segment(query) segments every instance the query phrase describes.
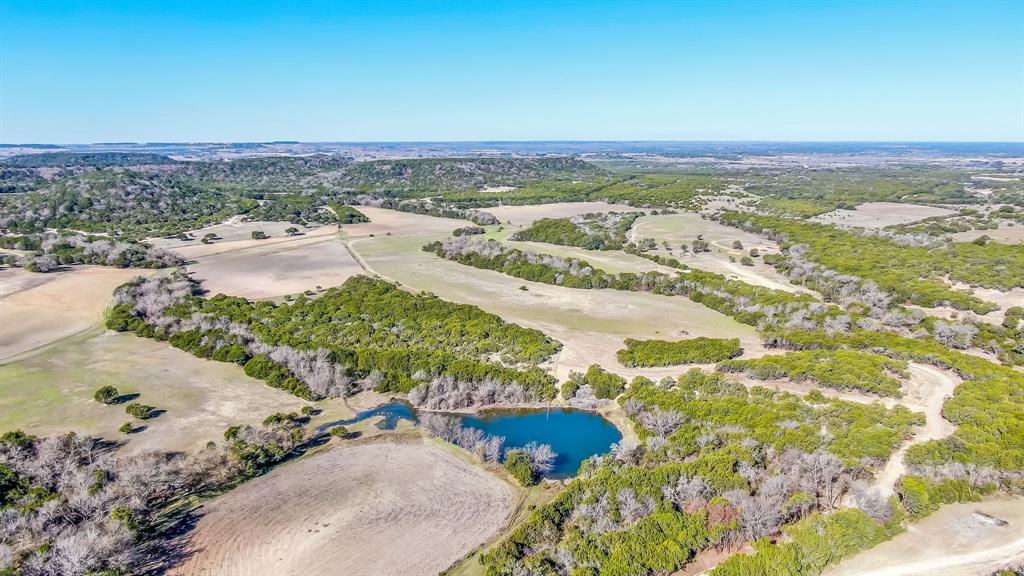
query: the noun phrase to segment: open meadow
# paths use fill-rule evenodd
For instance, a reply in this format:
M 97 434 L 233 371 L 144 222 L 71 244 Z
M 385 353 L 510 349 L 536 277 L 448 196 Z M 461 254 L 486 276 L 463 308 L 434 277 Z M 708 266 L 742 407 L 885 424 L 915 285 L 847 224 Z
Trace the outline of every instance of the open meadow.
M 245 375 L 239 366 L 197 358 L 162 342 L 95 328 L 62 341 L 57 345 L 0 364 L 0 430 L 21 429 L 34 434 L 49 435 L 74 430 L 126 442 L 125 450 L 130 453 L 152 450 L 190 451 L 199 449 L 208 441 L 221 439 L 225 429 L 233 424 L 257 423 L 272 412 L 297 410 L 305 403 L 298 398 Z M 94 391 L 104 385 L 112 385 L 123 395 L 164 411 L 156 417 L 136 422 L 138 431 L 126 437 L 117 431 L 123 423 L 133 419 L 124 412 L 124 404 L 106 405 L 93 400 Z
M 797 293 L 811 293 L 811 291 L 792 284 L 771 266 L 766 264 L 759 258 L 752 258 L 752 266 L 746 266 L 739 263 L 740 258 L 749 254 L 750 249 L 756 249 L 762 254 L 776 254 L 780 251 L 777 243 L 763 237 L 707 219 L 693 213 L 682 213 L 670 215 L 648 216 L 638 219 L 630 233 L 634 240 L 654 239 L 658 246 L 651 253 L 677 258 L 682 263 L 755 285 Z M 707 241 L 710 251 L 700 253 L 684 252 L 679 248 L 685 245 L 689 251 L 692 247 L 692 242 L 699 238 Z M 666 241 L 672 250 L 662 247 Z M 736 248 L 734 242 L 739 242 L 742 247 Z
M 856 206 L 855 210 L 839 209 L 811 218 L 813 221 L 845 227 L 880 228 L 893 225 L 906 224 L 932 217 L 954 214 L 954 210 L 937 207 L 902 203 L 886 202 L 867 202 Z
M 422 245 L 433 239 L 424 235 L 396 238 L 368 238 L 353 240 L 350 245 L 372 272 L 412 289 L 431 292 L 445 299 L 475 305 L 508 321 L 539 329 L 565 345 L 555 361 L 555 374 L 563 379 L 570 370 L 582 371 L 595 362 L 624 375 L 645 374 L 658 377 L 678 374 L 680 369 L 628 369 L 618 364 L 615 355 L 627 338 L 739 337 L 747 355 L 756 356 L 763 353 L 763 346 L 752 328 L 684 298 L 608 290 L 581 290 L 519 280 L 497 272 L 475 269 L 444 260 L 421 250 Z
M 0 361 L 49 344 L 97 325 L 114 289 L 119 285 L 147 271 L 102 267 L 80 266 L 72 269 L 45 274 L 37 274 L 17 269 L 0 270 L 0 317 L 2 324 L 0 331 Z

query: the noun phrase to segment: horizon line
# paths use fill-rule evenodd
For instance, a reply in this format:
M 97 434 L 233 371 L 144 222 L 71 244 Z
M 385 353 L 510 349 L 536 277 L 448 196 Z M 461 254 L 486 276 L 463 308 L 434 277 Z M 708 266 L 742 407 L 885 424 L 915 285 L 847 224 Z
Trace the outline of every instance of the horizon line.
M 183 144 L 191 145 L 228 144 L 465 144 L 488 143 L 504 144 L 527 143 L 686 143 L 692 144 L 713 143 L 758 144 L 1020 144 L 1024 145 L 1024 140 L 860 140 L 742 139 L 542 139 L 486 139 L 482 140 L 464 139 L 440 140 L 301 140 L 276 139 L 272 140 L 178 140 L 67 142 L 0 142 L 0 146 L 8 147 L 63 146 L 130 145 Z

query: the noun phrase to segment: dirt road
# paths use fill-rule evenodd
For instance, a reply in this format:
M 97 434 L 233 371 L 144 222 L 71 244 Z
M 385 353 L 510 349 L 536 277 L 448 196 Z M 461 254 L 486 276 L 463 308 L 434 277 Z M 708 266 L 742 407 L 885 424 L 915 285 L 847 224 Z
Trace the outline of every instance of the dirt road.
M 911 377 L 905 386 L 906 396 L 900 401 L 912 410 L 924 412 L 926 416 L 926 422 L 924 426 L 917 429 L 913 438 L 907 441 L 892 455 L 884 468 L 878 474 L 872 486 L 886 496 L 894 494 L 896 481 L 907 472 L 903 457 L 911 446 L 933 440 L 944 438 L 954 432 L 955 426 L 942 417 L 942 406 L 946 399 L 951 396 L 961 380 L 952 374 L 931 366 L 916 363 L 909 366 Z

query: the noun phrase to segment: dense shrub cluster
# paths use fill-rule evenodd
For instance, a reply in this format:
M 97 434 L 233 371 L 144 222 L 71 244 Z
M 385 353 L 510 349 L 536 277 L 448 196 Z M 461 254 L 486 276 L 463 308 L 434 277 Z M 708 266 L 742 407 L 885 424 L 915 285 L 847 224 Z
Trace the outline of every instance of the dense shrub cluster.
M 902 397 L 900 377 L 907 377 L 907 362 L 864 351 L 844 350 L 816 350 L 792 352 L 781 355 L 771 355 L 758 358 L 728 360 L 718 364 L 717 369 L 726 372 L 742 372 L 758 380 L 788 378 L 796 382 L 809 381 L 828 388 L 854 390 L 894 397 Z
M 428 294 L 412 295 L 389 283 L 360 276 L 311 300 L 302 295 L 293 302 L 278 305 L 219 295 L 211 299 L 199 298 L 199 285 L 180 272 L 167 277 L 129 283 L 118 290 L 106 323 L 109 328 L 162 339 L 197 356 L 244 365 L 247 374 L 309 399 L 348 395 L 368 386 L 387 391 L 409 391 L 420 383 L 412 375 L 450 376 L 462 382 L 481 383 L 489 379 L 521 387 L 525 398 L 538 399 L 554 396 L 553 380 L 535 365 L 559 350 L 560 345 L 537 330 L 522 328 L 472 306 L 451 303 Z M 515 396 L 510 389 L 502 397 Z
M 827 269 L 873 282 L 902 301 L 927 306 L 949 305 L 982 313 L 990 311 L 992 306 L 973 296 L 951 288 L 941 279 L 945 277 L 971 285 L 1007 290 L 1024 284 L 1024 247 L 1004 244 L 953 243 L 938 249 L 900 245 L 887 238 L 854 233 L 826 225 L 732 212 L 721 215 L 721 222 L 772 236 L 782 241 L 792 257 L 792 246 L 801 246 L 809 259 Z M 775 261 L 775 266 L 784 272 L 792 272 L 792 258 L 783 258 Z
M 457 237 L 461 236 L 482 235 L 487 231 L 483 228 L 478 226 L 466 226 L 464 227 L 459 227 L 452 231 L 452 235 Z
M 127 240 L 114 240 L 100 236 L 91 236 L 75 233 L 61 233 L 48 232 L 39 234 L 0 236 L 0 248 L 31 252 L 30 256 L 18 256 L 13 258 L 13 264 L 35 272 L 49 272 L 62 265 L 89 264 L 118 267 L 159 268 L 178 266 L 185 261 L 178 255 L 146 243 Z
M 568 380 L 562 387 L 563 398 L 571 399 L 576 395 L 577 391 L 586 386 L 597 399 L 613 399 L 617 397 L 625 390 L 627 380 L 617 375 L 606 371 L 600 365 L 594 364 L 588 368 L 587 373 L 570 372 Z
M 757 204 L 761 212 L 768 211 L 791 216 L 810 217 L 840 208 L 852 209 L 861 203 L 887 201 L 893 202 L 961 204 L 978 202 L 978 198 L 964 189 L 971 179 L 968 172 L 917 166 L 880 169 L 860 167 L 817 170 L 772 170 L 749 176 L 745 190 L 766 197 Z
M 110 444 L 97 439 L 70 434 L 41 439 L 18 432 L 9 432 L 0 437 L 0 572 L 19 576 L 65 576 L 138 574 L 143 568 L 157 566 L 169 556 L 162 551 L 160 513 L 169 503 L 201 489 L 225 483 L 237 475 L 237 463 L 219 447 L 209 448 L 193 456 L 174 455 L 160 452 L 148 452 L 128 457 L 115 455 Z
M 0 227 L 19 233 L 35 233 L 50 229 L 70 229 L 86 231 L 115 231 L 126 236 L 168 235 L 222 221 L 230 216 L 246 212 L 257 206 L 256 200 L 198 185 L 174 173 L 105 170 L 78 174 L 52 182 L 41 190 L 25 194 L 0 196 Z
M 631 367 L 643 367 L 666 366 L 696 363 L 712 363 L 737 357 L 742 354 L 743 350 L 738 339 L 723 339 L 699 337 L 680 341 L 646 340 L 625 339 L 626 348 L 617 352 L 617 358 L 623 365 Z
M 350 199 L 351 203 L 362 205 L 442 218 L 467 220 L 479 226 L 486 226 L 501 223 L 494 215 L 484 211 L 454 207 L 441 201 L 401 199 L 363 195 L 359 195 Z
M 338 184 L 362 192 L 403 193 L 432 193 L 465 190 L 479 190 L 489 187 L 503 187 L 518 186 L 531 181 L 546 179 L 559 180 L 579 180 L 601 173 L 596 166 L 574 158 L 552 156 L 539 158 L 435 158 L 378 160 L 354 163 L 346 170 Z
M 828 515 L 816 514 L 785 529 L 786 541 L 774 543 L 764 540 L 754 542 L 754 554 L 738 554 L 730 557 L 712 570 L 709 576 L 749 576 L 754 574 L 766 576 L 815 576 L 821 574 L 828 565 L 872 547 L 891 538 L 902 531 L 898 516 L 884 523 L 872 518 L 862 510 L 846 508 Z
M 335 202 L 329 202 L 328 205 L 335 214 L 339 225 L 362 223 L 367 223 L 371 221 L 365 214 L 353 207 Z
M 335 214 L 326 209 L 322 197 L 300 194 L 275 192 L 273 193 L 251 193 L 247 195 L 260 201 L 258 206 L 247 212 L 244 219 L 248 221 L 271 221 L 290 222 L 297 225 L 324 224 L 337 221 Z
M 542 242 L 563 245 L 576 246 L 596 250 L 621 250 L 627 241 L 627 233 L 637 218 L 645 214 L 641 212 L 610 212 L 585 214 L 569 218 L 542 218 L 535 221 L 528 227 L 515 233 L 511 240 Z
M 586 178 L 552 179 L 529 181 L 511 190 L 497 191 L 466 191 L 444 194 L 443 200 L 452 204 L 467 207 L 480 207 L 586 201 L 605 201 L 641 207 L 666 207 L 696 209 L 702 204 L 702 196 L 718 194 L 725 190 L 727 184 L 722 179 L 704 175 L 674 174 L 627 174 L 614 176 L 597 173 Z

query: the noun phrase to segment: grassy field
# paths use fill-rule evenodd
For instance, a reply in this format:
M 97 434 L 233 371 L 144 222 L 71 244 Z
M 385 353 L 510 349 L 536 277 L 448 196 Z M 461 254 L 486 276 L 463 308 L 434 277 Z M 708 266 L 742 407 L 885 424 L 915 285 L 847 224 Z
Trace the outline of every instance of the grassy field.
M 954 210 L 921 205 L 886 202 L 868 202 L 857 206 L 855 210 L 839 209 L 813 217 L 812 221 L 820 222 L 845 227 L 881 228 L 886 226 L 910 223 L 930 217 L 954 214 Z
M 754 266 L 745 266 L 737 262 L 754 247 L 762 254 L 779 252 L 779 245 L 772 241 L 736 228 L 725 226 L 692 213 L 681 213 L 672 215 L 649 216 L 638 219 L 631 231 L 635 240 L 650 238 L 658 242 L 658 249 L 652 253 L 676 258 L 685 264 L 759 286 L 788 291 L 810 293 L 810 291 L 793 285 L 772 267 L 763 263 L 760 258 L 753 258 Z M 698 254 L 680 252 L 680 245 L 692 247 L 691 242 L 699 237 L 709 242 L 710 251 Z M 667 251 L 662 246 L 662 242 L 668 242 L 673 251 Z M 743 248 L 739 249 L 733 247 L 735 241 L 741 242 Z
M 527 226 L 537 219 L 544 218 L 564 218 L 589 213 L 599 213 L 615 211 L 623 212 L 630 211 L 638 211 L 635 207 L 623 204 L 611 204 L 603 202 L 568 202 L 553 204 L 493 207 L 485 209 L 504 223 L 510 223 L 514 225 Z
M 260 381 L 247 377 L 238 365 L 200 359 L 161 342 L 95 328 L 31 355 L 0 366 L 0 430 L 21 429 L 37 435 L 56 434 L 70 430 L 116 439 L 123 437 L 117 429 L 130 418 L 119 405 L 105 405 L 92 400 L 95 390 L 104 385 L 113 385 L 123 394 L 139 394 L 139 401 L 167 412 L 144 422 L 145 429 L 127 437 L 127 452 L 137 452 L 149 449 L 172 450 L 191 450 L 201 448 L 207 441 L 220 439 L 225 428 L 233 424 L 258 422 L 272 412 L 298 410 L 305 402 L 286 392 L 268 387 Z
M 763 352 L 758 335 L 753 328 L 684 298 L 609 290 L 580 290 L 519 280 L 497 272 L 477 269 L 441 259 L 420 249 L 423 244 L 433 239 L 430 235 L 352 240 L 351 246 L 373 272 L 413 289 L 432 292 L 443 298 L 457 302 L 476 305 L 509 321 L 539 329 L 565 344 L 554 368 L 560 377 L 565 377 L 569 370 L 581 370 L 593 363 L 599 363 L 622 374 L 676 375 L 679 369 L 627 369 L 618 364 L 615 355 L 626 338 L 676 338 L 685 336 L 738 337 L 748 354 L 757 355 Z
M 148 270 L 126 269 L 92 266 L 74 266 L 66 270 L 44 274 L 28 272 L 20 269 L 7 269 L 0 271 L 0 361 L 44 346 L 87 329 L 99 323 L 103 311 L 115 288 L 135 276 L 153 272 Z

